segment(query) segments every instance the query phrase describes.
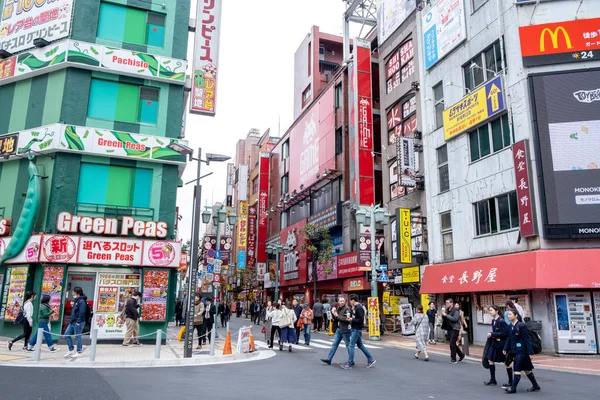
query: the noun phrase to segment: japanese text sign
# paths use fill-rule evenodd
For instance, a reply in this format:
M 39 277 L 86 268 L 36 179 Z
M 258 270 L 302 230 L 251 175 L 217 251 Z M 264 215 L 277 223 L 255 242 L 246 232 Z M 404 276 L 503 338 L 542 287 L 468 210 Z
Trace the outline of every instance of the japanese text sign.
M 462 42 L 466 39 L 466 25 L 464 7 L 464 0 L 438 0 L 430 9 L 428 12 L 422 12 L 423 40 L 425 64 L 425 68 L 429 69 L 440 60 L 446 56 Z
M 524 26 L 519 27 L 520 42 L 523 59 L 523 65 L 527 67 L 534 66 L 595 60 L 597 56 L 593 51 L 600 50 L 600 17 L 591 19 L 579 19 L 554 23 Z
M 464 132 L 472 129 L 494 116 L 505 111 L 504 90 L 501 76 L 497 77 L 489 81 L 478 89 L 464 97 L 459 101 L 443 111 L 444 129 L 444 138 L 447 141 Z
M 367 282 L 365 277 L 363 276 L 364 277 L 352 278 L 351 278 L 344 280 L 343 284 L 343 288 L 344 292 L 351 291 L 355 291 L 370 290 L 371 286 L 369 282 Z
M 11 155 L 15 154 L 17 149 L 18 143 L 18 134 L 12 134 L 8 135 L 0 136 L 0 157 L 5 156 Z
M 530 161 L 528 146 L 528 142 L 525 140 L 513 144 L 512 149 L 513 158 L 515 173 L 517 198 L 519 214 L 519 220 L 520 232 L 522 237 L 537 236 L 536 223 L 533 212 L 534 208 L 532 195 L 530 175 L 529 171 Z
M 248 205 L 247 201 L 240 201 L 239 204 L 238 236 L 238 241 L 237 248 L 239 252 L 243 252 L 245 256 L 240 257 L 238 253 L 238 263 L 237 267 L 244 270 L 246 261 L 245 255 L 247 246 L 248 238 Z M 243 265 L 240 265 L 240 261 L 243 261 Z
M 218 72 L 219 42 L 221 31 L 221 18 L 222 0 L 198 0 L 196 20 L 197 23 L 194 46 L 193 65 L 193 76 L 190 112 L 214 116 L 216 111 L 217 76 Z
M 364 274 L 360 269 L 357 262 L 357 252 L 352 252 L 337 256 L 338 272 L 338 278 L 354 277 L 363 275 Z
M 268 210 L 269 172 L 270 158 L 269 153 L 261 153 L 260 157 L 259 168 L 260 172 L 259 177 L 259 188 L 258 211 L 258 228 L 257 235 L 256 260 L 259 262 L 266 263 L 266 243 L 267 235 L 268 216 L 267 214 Z
M 256 258 L 257 222 L 257 205 L 249 206 L 248 225 L 247 252 L 247 266 L 254 266 Z

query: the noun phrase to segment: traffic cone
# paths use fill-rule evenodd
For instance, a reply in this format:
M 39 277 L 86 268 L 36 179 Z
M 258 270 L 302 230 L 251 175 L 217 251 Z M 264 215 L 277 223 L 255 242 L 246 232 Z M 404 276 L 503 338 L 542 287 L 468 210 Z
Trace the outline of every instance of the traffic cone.
M 250 330 L 250 345 L 249 352 L 254 352 L 256 350 L 255 346 L 254 337 L 252 331 L 252 327 Z
M 182 326 L 177 337 L 178 342 L 182 342 L 183 341 L 183 337 L 185 333 L 185 326 Z
M 223 351 L 223 355 L 231 355 L 232 353 L 231 337 L 231 333 L 228 331 L 226 335 L 226 338 Z M 251 342 L 252 344 L 252 340 L 251 338 Z
M 329 330 L 328 334 L 329 336 L 333 336 L 334 334 L 334 332 L 332 330 L 332 321 L 329 321 Z

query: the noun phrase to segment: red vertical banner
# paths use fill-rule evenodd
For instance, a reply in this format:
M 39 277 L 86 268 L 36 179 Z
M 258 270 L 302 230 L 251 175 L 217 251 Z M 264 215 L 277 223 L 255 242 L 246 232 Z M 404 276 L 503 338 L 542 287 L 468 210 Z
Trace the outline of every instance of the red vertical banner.
M 266 255 L 266 242 L 267 236 L 268 214 L 267 216 L 268 208 L 269 173 L 269 162 L 270 158 L 269 153 L 261 152 L 260 156 L 259 173 L 259 188 L 258 211 L 258 227 L 256 261 L 259 263 L 266 263 L 267 256 Z
M 513 158 L 515 172 L 517 201 L 519 213 L 519 218 L 520 232 L 522 237 L 537 236 L 536 222 L 534 215 L 533 196 L 533 191 L 531 187 L 530 159 L 529 155 L 528 142 L 524 140 L 513 144 L 512 148 Z

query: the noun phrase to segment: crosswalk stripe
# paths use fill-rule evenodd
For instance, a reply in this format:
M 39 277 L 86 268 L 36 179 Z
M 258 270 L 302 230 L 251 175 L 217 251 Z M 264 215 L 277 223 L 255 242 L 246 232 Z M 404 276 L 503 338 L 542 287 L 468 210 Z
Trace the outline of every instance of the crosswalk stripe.
M 260 341 L 255 340 L 255 345 L 261 348 L 267 349 L 268 347 L 267 343 Z M 310 347 L 305 347 L 301 345 L 294 345 L 296 344 L 292 345 L 293 350 L 310 350 Z M 273 349 L 274 350 L 279 350 L 277 343 Z M 287 350 L 287 346 L 289 345 L 284 345 L 284 350 L 288 351 Z

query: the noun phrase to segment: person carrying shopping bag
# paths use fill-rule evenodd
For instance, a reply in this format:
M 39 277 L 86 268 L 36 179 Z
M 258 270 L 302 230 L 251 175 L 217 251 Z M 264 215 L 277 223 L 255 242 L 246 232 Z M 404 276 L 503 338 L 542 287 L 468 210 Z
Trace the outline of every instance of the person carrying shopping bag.
M 311 331 L 311 327 L 314 316 L 314 312 L 310 308 L 308 304 L 305 304 L 303 310 L 301 314 L 299 323 L 304 333 L 305 345 L 310 345 Z

